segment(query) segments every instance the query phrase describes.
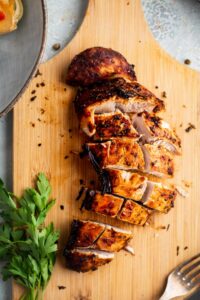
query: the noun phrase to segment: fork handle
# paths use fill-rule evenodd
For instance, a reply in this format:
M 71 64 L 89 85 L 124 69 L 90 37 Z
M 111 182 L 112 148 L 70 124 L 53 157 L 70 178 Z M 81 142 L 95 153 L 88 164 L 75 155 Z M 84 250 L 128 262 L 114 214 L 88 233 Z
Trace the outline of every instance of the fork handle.
M 170 295 L 166 292 L 164 292 L 164 294 L 158 299 L 161 300 L 169 300 L 174 299 L 170 297 L 172 296 L 168 296 Z

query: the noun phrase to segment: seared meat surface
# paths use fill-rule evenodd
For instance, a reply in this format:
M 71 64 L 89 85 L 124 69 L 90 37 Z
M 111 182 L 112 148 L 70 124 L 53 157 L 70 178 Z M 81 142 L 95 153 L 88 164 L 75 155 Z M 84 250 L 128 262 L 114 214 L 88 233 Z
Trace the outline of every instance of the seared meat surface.
M 113 169 L 106 169 L 106 174 L 101 176 L 106 176 L 102 181 L 103 186 L 105 184 L 102 188 L 105 192 L 111 193 L 127 199 L 129 198 L 135 201 L 140 202 L 147 207 L 151 209 L 165 213 L 169 211 L 174 204 L 177 194 L 177 188 L 173 185 L 166 185 L 162 183 L 153 181 L 153 179 L 148 174 L 144 175 L 128 171 Z M 95 209 L 93 211 L 97 212 Z M 99 213 L 103 214 L 102 212 Z
M 143 153 L 145 161 L 145 170 L 146 172 L 154 175 L 160 177 L 166 176 L 171 177 L 174 175 L 174 155 L 169 151 L 162 145 L 158 144 L 156 142 L 153 144 L 146 144 L 142 146 Z
M 138 201 L 141 200 L 147 186 L 147 178 L 144 176 L 137 173 L 127 171 L 123 170 L 113 169 L 106 169 L 106 176 L 105 180 L 109 181 L 108 182 L 107 184 L 110 188 L 109 192 L 126 198 L 130 198 L 136 200 L 134 201 Z
M 147 90 L 147 89 L 137 82 L 127 82 L 121 78 L 117 78 L 111 80 L 92 85 L 92 86 L 80 88 L 77 93 L 74 103 L 75 105 L 75 109 L 78 115 L 81 129 L 89 136 L 94 135 L 96 131 L 95 120 L 95 115 L 98 114 L 109 113 L 114 112 L 118 110 L 124 113 L 140 113 L 145 111 L 150 112 L 158 112 L 164 110 L 164 102 L 156 97 L 154 94 Z
M 91 221 L 74 220 L 72 223 L 70 236 L 68 242 L 64 251 L 64 255 L 66 258 L 67 263 L 67 267 L 79 272 L 86 272 L 90 270 L 96 270 L 100 266 L 105 264 L 111 261 L 114 257 L 113 252 L 117 252 L 123 249 L 125 249 L 133 235 L 131 231 L 124 230 L 119 228 L 102 223 L 95 222 Z
M 95 47 L 86 50 L 77 55 L 70 64 L 67 75 L 67 83 L 78 87 L 74 105 L 79 121 L 80 128 L 88 137 L 87 141 L 84 146 L 90 160 L 99 176 L 101 183 L 101 190 L 97 191 L 85 189 L 85 197 L 80 208 L 108 217 L 135 225 L 145 225 L 149 217 L 156 211 L 160 213 L 167 213 L 173 206 L 176 199 L 178 189 L 173 185 L 164 184 L 164 179 L 173 177 L 175 169 L 174 161 L 177 154 L 181 154 L 181 141 L 174 129 L 157 114 L 165 110 L 165 103 L 137 81 L 134 69 L 121 54 L 113 50 L 100 47 Z M 115 252 L 129 248 L 128 243 L 132 236 L 131 232 L 98 222 L 74 220 L 72 224 L 70 236 L 64 254 L 67 260 L 68 267 L 80 272 L 94 270 L 112 260 Z
M 105 230 L 105 226 L 99 223 L 86 221 L 74 220 L 72 223 L 71 228 L 71 232 L 70 237 L 68 242 L 68 246 L 69 248 L 80 247 L 88 247 L 92 246 L 97 239 L 103 232 Z
M 142 201 L 144 205 L 152 209 L 159 211 L 163 213 L 167 213 L 174 205 L 174 202 L 176 198 L 177 194 L 177 192 L 174 186 L 166 186 L 160 183 L 154 182 L 148 182 L 147 188 L 143 198 Z
M 163 146 L 155 142 L 154 144 L 148 144 L 142 145 L 130 138 L 113 138 L 112 140 L 100 143 L 87 143 L 86 146 L 91 161 L 95 167 L 98 165 L 100 169 L 110 168 L 128 170 L 137 170 L 151 174 L 160 177 L 172 177 L 174 173 L 174 155 Z
M 151 211 L 137 203 L 132 200 L 128 199 L 130 200 L 126 200 L 124 205 L 121 211 L 118 216 L 118 219 L 122 221 L 130 223 L 136 225 L 141 225 L 143 226 L 147 221 L 151 213 Z
M 112 261 L 114 257 L 114 255 L 115 254 L 102 251 L 100 251 L 92 249 L 86 249 L 77 248 L 73 249 L 65 249 L 64 254 L 66 258 L 67 267 L 78 272 L 85 272 L 97 270 L 100 266 L 104 265 Z
M 118 137 L 130 137 L 134 139 L 138 139 L 140 136 L 134 128 L 128 115 L 124 114 L 118 110 L 117 111 L 113 113 L 97 114 L 95 116 L 95 122 L 96 132 L 94 136 L 94 140 L 104 140 L 113 138 Z
M 90 190 L 86 192 L 85 199 L 84 199 L 82 207 L 83 207 L 88 210 L 93 211 L 97 213 L 115 218 L 121 209 L 122 205 L 123 205 L 124 199 L 110 194 L 104 194 L 104 195 L 99 192 Z
M 102 238 L 107 236 L 108 241 L 110 234 L 110 240 L 107 246 L 106 251 L 111 252 L 115 251 L 113 249 L 117 249 L 116 251 L 120 251 L 125 247 L 132 236 L 132 233 L 129 231 L 123 230 L 116 227 L 110 226 L 106 224 L 97 222 L 89 221 L 74 220 L 72 223 L 70 236 L 67 245 L 66 249 L 83 248 L 89 248 L 101 250 L 105 250 L 100 245 L 104 242 L 100 242 Z M 97 228 L 99 229 L 97 235 Z M 91 240 L 91 236 L 94 237 Z M 111 234 L 112 231 L 112 236 Z
M 87 146 L 88 151 L 91 152 L 94 159 L 99 165 L 102 168 L 113 168 L 129 170 L 128 169 L 134 170 L 138 169 L 143 171 L 145 167 L 145 164 L 143 152 L 139 144 L 130 138 L 117 138 L 101 143 L 88 143 Z M 91 158 L 92 161 L 92 157 Z
M 123 230 L 119 228 L 107 225 L 105 230 L 103 233 L 96 242 L 94 246 L 95 248 L 96 249 L 97 249 L 110 252 L 117 252 L 125 248 L 128 243 L 128 242 L 132 237 L 132 233 L 129 231 Z
M 91 211 L 107 216 L 118 218 L 119 220 L 127 222 L 136 225 L 144 225 L 148 218 L 151 213 L 151 210 L 146 208 L 140 204 L 132 200 L 112 195 L 113 194 L 101 194 L 100 192 L 88 191 L 82 205 L 85 209 Z M 96 198 L 98 200 L 98 204 L 97 202 Z M 103 205 L 103 210 L 102 208 Z
M 181 148 L 181 141 L 179 137 L 177 135 L 174 129 L 171 128 L 169 124 L 161 119 L 158 115 L 151 113 L 152 114 L 145 112 L 140 114 L 132 116 L 133 124 L 134 128 L 137 130 L 139 134 L 143 135 L 143 141 L 147 143 L 149 143 L 157 141 L 168 149 L 176 154 L 180 154 Z
M 67 83 L 71 85 L 78 86 L 83 86 L 92 84 L 97 82 L 102 81 L 108 80 L 115 77 L 119 77 L 124 78 L 129 81 L 136 81 L 136 76 L 134 70 L 134 65 L 130 65 L 124 57 L 118 52 L 111 49 L 100 47 L 93 47 L 86 50 L 75 56 L 70 65 L 68 69 L 67 76 Z

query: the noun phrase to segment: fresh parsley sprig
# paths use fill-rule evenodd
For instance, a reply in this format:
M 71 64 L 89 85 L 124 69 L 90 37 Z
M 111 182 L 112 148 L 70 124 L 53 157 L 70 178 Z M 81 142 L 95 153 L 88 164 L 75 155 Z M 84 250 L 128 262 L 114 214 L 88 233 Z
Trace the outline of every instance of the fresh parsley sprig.
M 2 180 L 0 180 L 0 215 L 4 221 L 0 226 L 0 259 L 2 259 L 6 262 L 2 272 L 2 276 L 4 280 L 12 277 L 18 283 L 25 287 L 25 292 L 21 299 L 22 300 L 39 300 L 43 299 L 43 292 L 46 287 L 52 273 L 53 268 L 56 259 L 57 243 L 59 236 L 59 232 L 54 229 L 53 223 L 45 227 L 44 222 L 48 212 L 55 203 L 55 200 L 49 200 L 51 189 L 49 182 L 43 173 L 39 173 L 36 184 L 36 189 L 29 188 L 25 190 L 23 196 L 19 199 L 9 192 L 7 190 Z

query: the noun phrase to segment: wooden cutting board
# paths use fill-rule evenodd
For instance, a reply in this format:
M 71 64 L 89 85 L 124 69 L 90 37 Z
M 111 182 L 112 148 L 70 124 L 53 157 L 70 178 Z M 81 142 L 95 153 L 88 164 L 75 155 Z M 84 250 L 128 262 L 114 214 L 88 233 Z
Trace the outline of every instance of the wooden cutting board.
M 39 171 L 44 171 L 49 176 L 57 202 L 49 217 L 61 231 L 61 239 L 59 243 L 59 255 L 52 278 L 48 286 L 45 296 L 46 300 L 156 300 L 162 292 L 167 274 L 179 263 L 197 253 L 200 248 L 200 241 L 199 237 L 200 223 L 199 213 L 200 209 L 199 191 L 200 165 L 200 74 L 177 62 L 167 55 L 159 46 L 153 38 L 145 21 L 139 0 L 132 1 L 120 0 L 91 0 L 83 25 L 73 40 L 65 50 L 52 60 L 39 67 L 42 74 L 33 79 L 28 89 L 14 109 L 14 190 L 17 194 L 32 183 L 35 176 Z M 164 226 L 169 229 L 156 229 L 151 226 L 145 227 L 132 226 L 90 213 L 83 213 L 79 211 L 80 204 L 75 199 L 79 191 L 81 178 L 89 187 L 91 179 L 96 179 L 95 174 L 88 160 L 81 160 L 76 153 L 80 150 L 82 137 L 78 129 L 78 124 L 72 103 L 75 92 L 64 83 L 67 67 L 73 56 L 86 48 L 99 45 L 112 48 L 121 52 L 127 58 L 129 62 L 135 64 L 138 80 L 159 96 L 165 91 L 167 96 L 165 100 L 167 105 L 166 119 L 175 126 L 182 139 L 183 147 L 183 154 L 178 163 L 175 182 L 183 185 L 189 185 L 189 195 L 188 199 L 178 198 L 174 208 L 168 215 L 158 215 L 154 217 L 154 227 Z M 73 218 L 89 218 L 110 223 L 133 231 L 134 235 L 133 244 L 135 251 L 134 257 L 122 251 L 117 254 L 114 261 L 94 272 L 83 274 L 76 273 L 65 268 L 65 262 L 62 256 L 62 251 L 68 236 L 70 224 Z M 21 290 L 15 285 L 13 299 L 18 300 Z M 190 121 L 197 127 L 188 133 L 184 132 Z M 67 288 L 59 290 L 58 286 L 64 286 Z M 60 205 L 64 205 L 64 210 L 60 210 Z

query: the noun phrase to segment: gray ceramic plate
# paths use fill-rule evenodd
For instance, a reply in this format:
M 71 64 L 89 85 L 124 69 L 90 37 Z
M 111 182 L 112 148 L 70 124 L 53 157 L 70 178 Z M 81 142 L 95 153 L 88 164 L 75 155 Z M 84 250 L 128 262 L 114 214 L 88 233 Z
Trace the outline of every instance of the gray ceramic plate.
M 155 0 L 141 0 L 143 7 L 145 16 L 147 20 L 149 26 L 154 36 L 161 46 L 173 57 L 182 63 L 187 59 L 189 59 L 191 63 L 188 67 L 190 67 L 200 72 L 200 4 L 200 0 L 161 0 L 163 1 Z
M 27 85 L 38 65 L 44 46 L 46 26 L 45 8 L 43 0 L 23 0 L 24 8 L 24 15 L 17 30 L 9 34 L 0 37 L 0 112 L 0 116 L 6 113 L 12 107 Z
M 53 0 L 46 0 L 47 8 L 47 20 L 48 18 L 47 25 L 48 23 L 47 30 L 47 36 L 45 49 L 44 54 L 41 61 L 45 61 L 57 54 L 68 44 L 75 34 L 80 26 L 83 20 L 88 6 L 89 0 L 61 0 L 57 1 Z M 54 50 L 52 46 L 56 44 L 60 44 L 60 49 L 57 51 Z

